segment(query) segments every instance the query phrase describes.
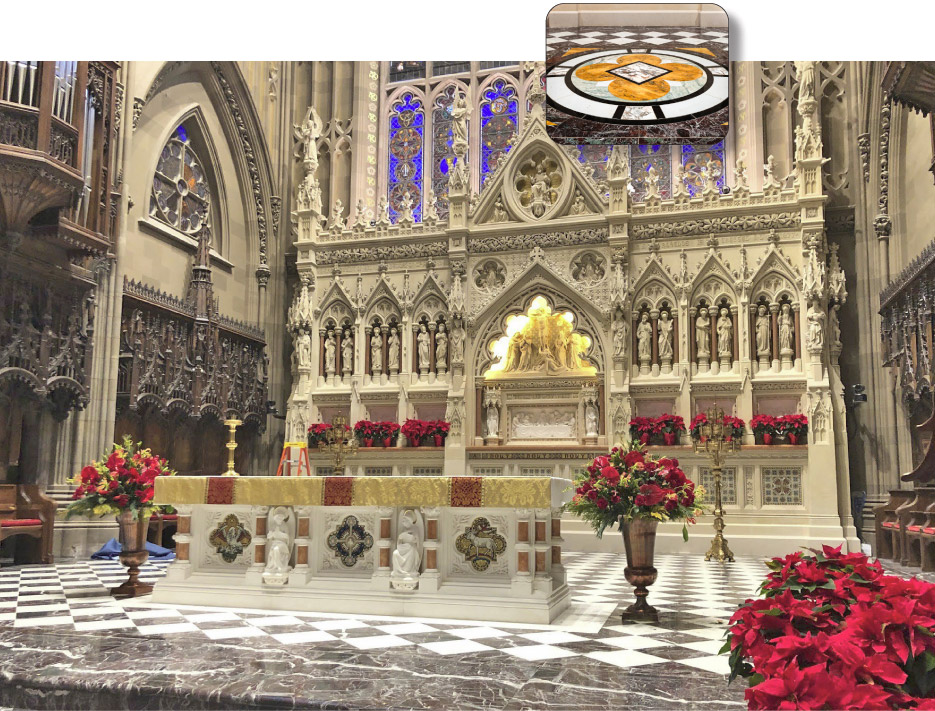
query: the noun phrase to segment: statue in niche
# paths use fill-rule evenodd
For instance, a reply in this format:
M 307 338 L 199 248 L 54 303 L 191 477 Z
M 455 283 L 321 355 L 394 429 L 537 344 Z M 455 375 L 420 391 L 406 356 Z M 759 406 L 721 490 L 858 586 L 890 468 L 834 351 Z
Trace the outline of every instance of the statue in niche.
M 428 371 L 430 364 L 430 348 L 431 338 L 428 332 L 426 324 L 420 324 L 417 340 L 418 366 L 420 371 Z
M 450 342 L 451 358 L 453 362 L 462 362 L 464 357 L 464 346 L 465 332 L 463 327 L 458 323 L 452 330 Z
M 587 206 L 583 197 L 580 192 L 576 190 L 574 201 L 571 208 L 571 215 L 580 215 L 587 214 L 588 212 Z
M 660 361 L 673 359 L 673 329 L 674 323 L 670 318 L 669 311 L 662 311 L 657 322 L 658 337 L 657 340 L 658 353 Z
M 501 198 L 498 196 L 494 205 L 493 222 L 504 222 L 508 220 L 508 215 L 505 209 Z
M 336 372 L 336 341 L 334 331 L 329 330 L 324 344 L 325 350 L 325 370 L 327 375 L 334 375 Z
M 317 139 L 322 135 L 323 123 L 314 106 L 310 106 L 301 126 L 295 126 L 295 135 L 302 145 L 302 155 L 307 173 L 314 173 L 318 166 L 318 158 Z
M 720 315 L 717 324 L 717 332 L 718 354 L 720 358 L 730 358 L 733 354 L 733 324 L 727 307 L 720 308 Z
M 757 314 L 755 322 L 756 340 L 757 356 L 770 356 L 771 319 L 766 305 L 761 303 L 757 308 Z
M 436 346 L 435 352 L 436 360 L 436 370 L 447 370 L 448 341 L 449 341 L 444 322 L 438 324 L 435 340 Z
M 807 341 L 809 350 L 815 352 L 821 351 L 824 344 L 824 329 L 826 316 L 821 308 L 818 300 L 813 300 L 810 305 L 807 316 L 808 326 L 808 334 Z
M 491 401 L 488 402 L 486 412 L 486 417 L 487 437 L 495 437 L 499 436 L 499 410 L 495 402 Z
M 291 511 L 287 507 L 279 506 L 272 509 L 269 515 L 269 531 L 267 535 L 267 552 L 265 569 L 262 576 L 264 581 L 269 584 L 284 584 L 288 581 L 289 564 L 291 553 L 289 529 L 288 523 L 291 517 Z
M 794 317 L 791 311 L 791 307 L 789 303 L 783 303 L 781 309 L 778 320 L 780 353 L 785 352 L 789 354 L 794 352 L 793 344 L 794 332 Z
M 613 351 L 614 356 L 621 357 L 625 355 L 626 345 L 628 333 L 628 327 L 626 318 L 622 314 L 618 312 L 615 317 L 612 325 L 613 343 L 614 350 Z
M 465 93 L 459 93 L 453 103 L 451 108 L 453 140 L 452 145 L 454 153 L 459 156 L 468 148 L 468 128 L 467 123 L 468 115 L 470 111 Z
M 422 556 L 422 534 L 420 516 L 413 510 L 409 509 L 401 513 L 398 520 L 397 546 L 392 555 L 392 579 L 402 581 L 414 581 L 419 578 Z
M 307 329 L 301 329 L 296 339 L 296 352 L 297 364 L 300 369 L 310 368 L 311 364 L 311 339 Z
M 373 375 L 379 375 L 383 370 L 383 354 L 382 331 L 381 326 L 377 325 L 373 329 L 371 337 L 371 371 Z
M 651 358 L 651 352 L 652 346 L 651 342 L 652 336 L 652 326 L 649 319 L 649 313 L 644 311 L 641 316 L 636 332 L 638 348 L 638 354 L 640 361 L 644 361 L 648 362 Z
M 585 435 L 589 437 L 596 437 L 598 434 L 598 411 L 596 406 L 593 401 L 589 401 L 586 406 L 585 413 L 585 418 L 586 430 Z
M 829 311 L 829 323 L 831 342 L 832 347 L 838 349 L 842 348 L 841 335 L 841 331 L 838 312 L 840 308 L 840 303 L 835 303 Z
M 711 321 L 706 307 L 699 308 L 699 314 L 696 319 L 696 346 L 697 356 L 706 358 L 710 356 Z
M 558 199 L 558 189 L 562 182 L 562 177 L 558 164 L 553 158 L 540 154 L 523 162 L 519 169 L 514 183 L 521 206 L 535 217 L 541 217 L 546 211 Z
M 388 362 L 388 366 L 390 370 L 398 368 L 400 349 L 400 342 L 396 326 L 392 326 L 387 340 Z
M 344 373 L 351 373 L 353 370 L 354 344 L 353 343 L 352 333 L 349 329 L 344 331 L 342 338 L 342 368 Z

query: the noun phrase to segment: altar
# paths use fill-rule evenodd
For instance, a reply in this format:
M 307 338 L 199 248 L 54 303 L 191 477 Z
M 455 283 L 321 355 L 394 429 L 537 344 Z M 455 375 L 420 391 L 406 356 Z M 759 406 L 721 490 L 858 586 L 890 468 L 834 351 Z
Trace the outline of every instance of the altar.
M 569 480 L 552 477 L 506 477 L 353 476 L 336 477 L 160 477 L 156 483 L 155 502 L 177 508 L 176 558 L 152 594 L 155 602 L 304 611 L 435 617 L 548 624 L 569 606 L 569 592 L 562 563 L 561 506 L 569 497 Z

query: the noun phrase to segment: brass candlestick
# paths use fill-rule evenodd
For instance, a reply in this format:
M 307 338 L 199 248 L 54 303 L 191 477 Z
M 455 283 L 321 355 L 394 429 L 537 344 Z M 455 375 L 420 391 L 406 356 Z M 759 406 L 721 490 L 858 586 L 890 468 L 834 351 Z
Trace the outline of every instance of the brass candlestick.
M 727 540 L 723 536 L 724 522 L 721 493 L 721 479 L 723 462 L 727 455 L 740 450 L 740 442 L 734 439 L 726 440 L 724 421 L 724 411 L 715 404 L 706 414 L 707 422 L 700 427 L 700 439 L 693 441 L 694 452 L 707 454 L 711 460 L 715 485 L 714 536 L 709 550 L 705 555 L 705 561 L 716 560 L 720 562 L 734 562 L 734 557 L 727 544 Z
M 325 433 L 325 441 L 318 444 L 319 452 L 331 454 L 333 465 L 332 475 L 339 476 L 344 474 L 344 461 L 347 456 L 356 454 L 358 450 L 358 443 L 347 426 L 347 418 L 340 416 L 335 416 L 332 420 L 331 429 Z
M 236 436 L 236 428 L 241 425 L 242 421 L 235 419 L 228 419 L 223 422 L 229 429 L 229 440 L 226 446 L 228 450 L 228 470 L 221 475 L 224 476 L 239 476 L 234 467 L 234 453 L 237 447 Z

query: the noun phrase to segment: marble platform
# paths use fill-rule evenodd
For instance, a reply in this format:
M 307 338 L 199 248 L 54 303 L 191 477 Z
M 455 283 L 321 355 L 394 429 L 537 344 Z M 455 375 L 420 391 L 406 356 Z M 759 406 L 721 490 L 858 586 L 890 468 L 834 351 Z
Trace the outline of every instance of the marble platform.
M 686 555 L 657 555 L 659 581 L 651 588 L 650 599 L 661 611 L 658 625 L 620 625 L 619 610 L 634 600 L 624 577 L 625 557 L 614 554 L 568 554 L 565 565 L 571 593 L 571 609 L 550 625 L 299 612 L 157 604 L 147 598 L 117 602 L 105 590 L 125 575 L 118 563 L 98 562 L 0 569 L 0 708 L 61 709 L 256 709 L 260 708 L 577 709 L 637 708 L 642 709 L 744 709 L 743 684 L 726 685 L 727 659 L 715 654 L 734 606 L 753 594 L 766 569 L 758 559 L 745 557 L 727 566 Z M 164 574 L 165 564 L 144 566 L 143 579 L 156 583 Z

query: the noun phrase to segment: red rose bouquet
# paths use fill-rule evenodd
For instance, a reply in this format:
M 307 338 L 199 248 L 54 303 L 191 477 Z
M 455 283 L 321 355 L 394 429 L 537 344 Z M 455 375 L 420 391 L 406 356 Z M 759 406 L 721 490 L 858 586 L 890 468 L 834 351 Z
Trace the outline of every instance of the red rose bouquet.
M 575 478 L 573 499 L 563 507 L 589 522 L 600 538 L 607 527 L 637 518 L 653 518 L 660 521 L 681 520 L 694 524 L 696 516 L 700 515 L 703 490 L 687 478 L 676 459 L 668 458 L 655 458 L 645 453 L 640 444 L 634 442 L 627 447 L 615 447 L 609 455 L 596 457 L 585 471 Z M 683 537 L 687 540 L 687 527 L 683 525 Z
M 759 589 L 763 598 L 749 600 L 731 617 L 729 637 L 721 652 L 730 652 L 731 679 L 744 676 L 750 686 L 745 693 L 749 709 L 935 709 L 935 585 L 919 580 L 886 575 L 881 566 L 860 553 L 842 553 L 840 548 L 823 547 L 821 551 L 797 552 L 767 563 L 771 571 Z
M 150 517 L 158 507 L 152 504 L 154 493 L 154 483 L 157 477 L 175 475 L 174 471 L 168 468 L 166 460 L 152 454 L 151 449 L 143 449 L 128 436 L 124 436 L 122 444 L 115 444 L 107 456 L 83 468 L 79 474 L 70 481 L 78 486 L 72 496 L 73 501 L 67 506 L 66 517 L 75 515 L 98 516 L 110 514 L 117 515 L 130 510 L 134 515 L 134 519 Z

